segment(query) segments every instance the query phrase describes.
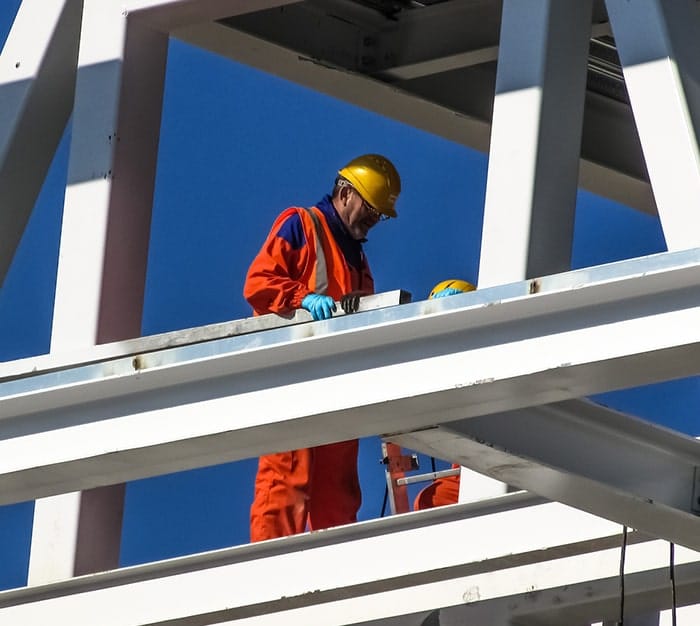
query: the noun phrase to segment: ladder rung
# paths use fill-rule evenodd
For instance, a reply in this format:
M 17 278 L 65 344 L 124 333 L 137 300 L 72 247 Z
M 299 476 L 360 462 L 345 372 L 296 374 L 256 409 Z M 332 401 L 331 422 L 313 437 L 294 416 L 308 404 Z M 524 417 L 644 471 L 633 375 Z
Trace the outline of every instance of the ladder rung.
M 459 475 L 460 471 L 459 467 L 450 469 L 422 474 L 409 476 L 396 479 L 396 485 L 406 485 L 418 482 L 433 480 L 440 478 L 451 476 Z

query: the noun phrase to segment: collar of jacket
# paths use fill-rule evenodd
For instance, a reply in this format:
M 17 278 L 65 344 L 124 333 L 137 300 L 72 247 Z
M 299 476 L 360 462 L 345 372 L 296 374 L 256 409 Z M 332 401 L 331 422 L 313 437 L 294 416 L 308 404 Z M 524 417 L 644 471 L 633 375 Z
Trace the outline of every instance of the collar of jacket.
M 343 253 L 347 262 L 357 270 L 361 269 L 362 263 L 362 245 L 367 239 L 357 240 L 351 237 L 347 229 L 341 219 L 332 203 L 331 195 L 327 195 L 315 205 L 324 215 L 336 241 Z

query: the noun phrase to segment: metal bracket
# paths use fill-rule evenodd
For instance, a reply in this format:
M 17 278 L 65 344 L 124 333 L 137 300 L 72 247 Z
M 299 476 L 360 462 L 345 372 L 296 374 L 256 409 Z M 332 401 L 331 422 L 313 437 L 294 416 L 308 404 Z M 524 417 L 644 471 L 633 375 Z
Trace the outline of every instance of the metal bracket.
M 400 486 L 412 484 L 420 482 L 433 481 L 440 478 L 460 475 L 461 471 L 460 468 L 453 468 L 444 470 L 431 472 L 423 474 L 414 475 L 396 479 L 396 484 Z

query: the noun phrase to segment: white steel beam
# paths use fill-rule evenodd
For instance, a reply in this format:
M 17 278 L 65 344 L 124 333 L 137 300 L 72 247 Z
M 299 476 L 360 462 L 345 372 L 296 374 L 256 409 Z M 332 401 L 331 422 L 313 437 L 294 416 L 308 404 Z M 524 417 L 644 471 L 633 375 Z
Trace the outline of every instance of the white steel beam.
M 219 19 L 294 3 L 300 0 L 122 0 L 123 12 L 129 16 L 130 20 L 142 22 L 153 28 L 167 32 L 184 25 L 215 21 Z
M 64 212 L 61 237 L 51 351 L 58 352 L 139 335 L 157 151 L 168 35 L 138 26 L 128 28 L 120 0 L 88 0 L 85 4 Z
M 330 626 L 360 622 L 452 606 L 476 607 L 491 600 L 521 598 L 511 605 L 514 616 L 545 610 L 547 603 L 539 603 L 530 591 L 570 587 L 565 602 L 581 602 L 583 585 L 588 584 L 588 600 L 608 609 L 601 614 L 613 617 L 615 608 L 610 602 L 610 581 L 600 586 L 595 581 L 616 576 L 619 567 L 621 526 L 557 503 L 537 503 L 530 494 L 515 493 L 483 503 L 453 506 L 207 553 L 75 579 L 58 584 L 0 592 L 0 617 L 4 623 L 29 624 L 69 621 L 71 626 L 159 624 L 297 624 Z M 628 587 L 635 596 L 637 573 L 645 578 L 647 592 L 657 591 L 668 582 L 656 572 L 667 564 L 667 544 L 630 532 L 627 562 Z M 678 548 L 676 556 L 678 583 L 690 598 L 700 598 L 698 553 Z
M 23 0 L 0 57 L 0 109 L 3 113 L 0 128 L 0 195 L 2 202 L 0 213 L 0 288 L 3 283 L 39 193 L 72 109 L 76 75 L 76 67 L 83 0 Z
M 140 335 L 142 309 L 168 38 L 167 34 L 136 24 L 129 25 L 120 0 L 84 0 L 67 183 L 65 195 L 50 351 L 54 354 Z M 32 584 L 118 566 L 124 491 L 123 484 L 97 490 L 36 501 L 28 581 Z M 55 530 L 72 524 L 76 527 L 59 534 Z
M 700 250 L 657 255 L 530 281 L 310 323 L 8 380 L 0 385 L 0 499 L 10 502 L 255 456 L 263 453 L 365 436 L 411 430 L 455 420 L 574 398 L 602 391 L 699 373 L 700 329 L 695 321 L 700 310 Z M 361 389 L 363 394 L 347 394 L 348 389 Z
M 127 356 L 136 357 L 141 354 L 171 348 L 280 328 L 313 321 L 311 314 L 303 309 L 297 309 L 288 318 L 273 314 L 257 316 L 174 331 L 81 348 L 71 351 L 27 357 L 13 361 L 0 362 L 0 380 L 20 378 L 42 372 L 56 371 Z M 364 296 L 359 299 L 357 312 L 369 311 L 410 302 L 411 294 L 401 289 L 388 292 Z M 345 315 L 338 301 L 335 317 Z
M 32 531 L 27 576 L 27 585 L 43 584 L 73 577 L 74 573 L 80 511 L 80 493 L 69 493 L 36 500 L 32 521 Z
M 335 97 L 358 106 L 483 151 L 487 151 L 489 138 L 489 123 L 459 114 L 447 108 L 408 94 L 393 86 L 374 79 L 320 62 L 316 59 L 303 56 L 294 51 L 218 23 L 203 23 L 189 25 L 172 31 L 172 35 L 181 40 L 239 62 L 298 83 L 321 93 Z
M 486 624 L 490 626 L 488 615 L 504 616 L 503 621 L 493 623 L 502 626 L 551 626 L 574 625 L 587 626 L 604 619 L 604 626 L 620 626 L 621 582 L 610 566 L 600 571 L 601 578 L 583 583 L 562 586 L 546 589 L 538 589 L 497 601 L 490 601 L 474 606 L 458 606 L 441 609 L 439 626 L 459 626 L 472 623 Z M 658 568 L 650 571 L 639 571 L 636 567 L 631 569 L 625 567 L 624 594 L 624 624 L 630 626 L 671 626 L 670 616 L 672 603 L 668 545 L 660 541 L 657 545 Z M 698 622 L 692 618 L 698 615 L 698 591 L 694 565 L 686 566 L 680 565 L 674 572 L 680 584 L 676 585 L 676 611 L 681 625 L 690 625 Z M 475 608 L 482 608 L 487 617 L 485 622 L 474 620 L 472 613 Z M 643 552 L 635 547 L 625 556 L 638 562 Z M 622 560 L 618 551 L 618 566 Z M 585 567 L 585 558 L 580 561 Z M 630 563 L 625 559 L 625 566 Z M 663 609 L 659 617 L 659 609 Z
M 447 425 L 391 437 L 393 441 L 420 451 L 461 463 L 484 474 L 538 494 L 696 549 L 700 548 L 700 491 L 698 487 L 700 460 L 700 442 L 587 401 L 570 400 L 561 403 L 487 415 L 453 422 Z
M 295 82 L 319 92 L 338 98 L 355 105 L 477 150 L 488 152 L 491 121 L 466 115 L 404 91 L 399 87 L 322 62 L 276 44 L 217 23 L 202 22 L 173 29 L 170 33 L 178 39 L 236 61 Z M 581 176 L 579 181 L 586 189 L 650 213 L 655 213 L 655 207 L 648 183 L 591 160 L 581 159 Z
M 464 27 L 474 27 L 473 31 L 467 31 L 466 36 L 477 39 L 474 47 L 468 51 L 441 54 L 427 60 L 410 60 L 416 56 L 420 57 L 423 51 L 420 46 L 426 46 L 432 53 L 432 48 L 439 45 L 445 28 L 455 28 L 454 18 L 448 10 L 452 7 L 451 3 L 434 4 L 434 8 L 445 7 L 445 21 L 435 25 L 436 31 L 434 35 L 428 29 L 428 34 L 424 34 L 425 26 L 421 19 L 421 36 L 416 35 L 416 47 L 405 50 L 399 50 L 400 57 L 391 67 L 373 74 L 391 82 L 398 83 L 453 70 L 498 60 L 498 34 L 491 40 L 484 38 L 484 29 L 477 19 Z M 591 37 L 611 34 L 608 23 L 591 25 Z M 482 43 L 479 39 L 486 39 Z M 491 26 L 487 23 L 487 29 Z
M 495 39 L 492 45 L 479 46 L 467 51 L 448 54 L 427 60 L 410 62 L 404 60 L 403 64 L 395 64 L 389 68 L 372 74 L 388 81 L 400 85 L 402 81 L 407 81 L 484 63 L 498 60 L 498 43 Z M 608 23 L 600 25 L 592 25 L 591 36 L 610 34 Z M 422 35 L 418 44 L 427 41 L 436 41 L 428 36 Z M 404 52 L 413 55 L 414 51 L 409 49 Z M 451 5 L 438 5 L 435 7 Z M 435 38 L 440 37 L 436 33 Z M 479 28 L 478 24 L 475 29 Z
M 592 2 L 544 0 L 528 3 L 506 0 L 503 4 L 490 144 L 478 283 L 481 288 L 570 269 L 584 102 L 587 53 L 591 30 Z M 465 501 L 484 490 L 505 490 L 505 486 L 476 475 L 463 466 L 459 494 L 460 501 Z
M 73 574 L 116 567 L 118 562 L 124 494 L 122 484 L 109 487 L 60 495 L 36 500 L 29 567 L 29 584 L 34 585 L 70 578 Z M 179 346 L 311 321 L 308 311 L 299 310 L 290 318 L 268 315 L 107 344 L 103 344 L 75 352 L 43 355 L 0 365 L 0 378 L 26 375 L 39 370 L 47 371 L 128 355 L 136 357 L 141 353 Z M 361 297 L 358 310 L 365 311 L 410 301 L 410 294 L 400 291 Z M 85 534 L 92 539 L 86 542 Z M 344 314 L 339 306 L 339 315 Z
M 694 247 L 700 244 L 700 93 L 700 9 L 694 0 L 630 2 L 626 0 L 605 0 L 608 10 L 628 92 L 668 249 L 675 250 Z
M 376 61 L 381 69 L 375 74 L 390 82 L 408 80 L 458 68 L 496 60 L 498 52 L 498 40 L 501 17 L 501 3 L 474 2 L 469 0 L 458 0 L 424 7 L 417 11 L 405 11 L 400 14 L 394 29 L 382 34 L 377 43 L 378 47 Z M 469 42 L 470 50 L 465 50 L 465 42 Z
M 166 26 L 182 20 L 203 20 L 264 7 L 275 3 L 200 0 L 193 2 L 178 0 L 124 3 L 120 0 L 85 0 L 78 64 L 72 139 L 62 228 L 51 346 L 52 354 L 61 354 L 107 342 L 140 336 L 141 319 L 159 135 L 168 35 Z M 36 502 L 30 564 L 30 581 L 34 583 L 54 578 L 62 571 L 61 577 L 117 566 L 124 492 L 123 486 L 115 485 L 107 489 L 71 494 Z M 78 529 L 57 536 L 54 530 L 77 518 Z
M 615 149 L 620 151 L 625 155 L 636 155 L 638 141 L 636 127 L 624 113 L 625 105 L 594 93 L 589 92 L 586 99 L 587 103 L 585 120 L 587 125 L 587 130 L 584 137 L 590 158 L 580 160 L 579 185 L 583 188 L 618 202 L 626 206 L 640 210 L 655 216 L 657 211 L 652 190 L 648 181 L 601 164 L 595 157 L 606 154 L 605 143 L 611 136 L 615 136 Z
M 504 0 L 491 136 L 478 286 L 485 287 L 567 270 L 570 266 L 584 102 L 588 48 L 591 30 L 592 2 L 588 0 L 541 0 L 525 3 L 514 0 Z
M 463 626 L 468 623 L 483 626 L 620 626 L 621 578 L 614 575 L 614 558 L 618 556 L 618 567 L 622 561 L 619 551 L 606 556 L 602 567 L 597 573 L 601 578 L 575 584 L 566 584 L 545 588 L 534 584 L 528 592 L 449 607 L 437 608 L 431 611 L 363 622 L 360 626 Z M 671 619 L 673 606 L 668 555 L 669 546 L 659 542 L 657 546 L 658 569 L 632 572 L 626 567 L 624 586 L 624 624 L 630 626 L 675 626 Z M 699 623 L 700 605 L 694 604 L 698 598 L 696 565 L 680 566 L 674 572 L 676 579 L 676 612 L 679 624 L 683 626 Z M 635 548 L 625 556 L 638 561 L 642 553 Z M 588 568 L 587 559 L 579 557 L 573 567 L 579 564 Z M 271 624 L 283 624 L 281 619 Z

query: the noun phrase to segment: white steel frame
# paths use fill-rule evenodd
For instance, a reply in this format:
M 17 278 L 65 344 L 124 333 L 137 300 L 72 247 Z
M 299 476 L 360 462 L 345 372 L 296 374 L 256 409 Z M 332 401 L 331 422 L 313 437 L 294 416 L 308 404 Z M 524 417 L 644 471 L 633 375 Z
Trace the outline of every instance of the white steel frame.
M 92 625 L 97 619 L 106 626 L 149 623 L 266 624 L 293 623 L 324 626 L 354 624 L 393 616 L 424 615 L 436 607 L 450 607 L 464 620 L 478 619 L 487 626 L 503 623 L 533 624 L 552 623 L 569 609 L 581 620 L 614 619 L 618 611 L 621 526 L 557 503 L 543 502 L 521 491 L 482 502 L 393 517 L 270 542 L 249 545 L 83 577 L 57 584 L 0 593 L 0 615 L 10 623 L 42 623 L 57 615 L 70 615 L 72 626 Z M 656 607 L 668 607 L 668 543 L 630 532 L 626 567 L 629 608 L 645 607 L 646 600 L 653 595 Z M 675 558 L 679 606 L 700 601 L 700 554 L 679 548 Z M 551 590 L 542 595 L 525 592 Z
M 697 2 L 606 0 L 670 254 L 557 275 L 567 264 L 577 176 L 590 180 L 596 164 L 577 163 L 588 2 L 537 0 L 526 17 L 517 0 L 504 1 L 496 107 L 491 128 L 361 76 L 309 63 L 284 50 L 213 23 L 218 18 L 284 4 L 290 0 L 25 0 L 0 60 L 0 87 L 10 123 L 0 131 L 0 193 L 14 208 L 0 215 L 0 278 L 4 279 L 47 168 L 71 111 L 73 124 L 50 358 L 64 364 L 26 376 L 26 362 L 0 369 L 0 480 L 3 503 L 52 495 L 37 502 L 29 588 L 0 594 L 0 616 L 10 623 L 41 623 L 62 614 L 89 620 L 99 605 L 102 623 L 182 623 L 205 614 L 209 624 L 297 619 L 300 623 L 350 623 L 349 606 L 362 622 L 451 606 L 491 616 L 492 623 L 549 623 L 552 608 L 539 605 L 519 613 L 491 601 L 527 598 L 527 582 L 554 595 L 566 584 L 607 590 L 608 608 L 597 617 L 613 620 L 610 586 L 619 552 L 607 539 L 621 522 L 685 546 L 677 562 L 689 605 L 697 601 L 697 442 L 677 435 L 646 429 L 638 441 L 663 459 L 682 448 L 682 455 L 656 483 L 632 465 L 621 481 L 580 461 L 567 466 L 555 453 L 558 441 L 536 446 L 522 431 L 518 441 L 500 436 L 495 420 L 531 420 L 561 436 L 584 435 L 611 468 L 615 451 L 605 450 L 608 419 L 627 428 L 636 421 L 583 408 L 575 399 L 590 393 L 698 374 L 700 267 L 698 216 L 700 189 Z M 105 350 L 139 334 L 167 40 L 171 34 L 430 130 L 484 149 L 491 138 L 480 290 L 444 301 L 430 301 L 243 336 L 104 357 Z M 494 513 L 467 505 L 207 555 L 71 580 L 72 575 L 112 569 L 119 531 L 120 481 L 255 455 L 272 450 L 389 432 L 397 439 L 436 450 L 485 473 L 618 522 L 614 524 L 555 503 L 521 505 L 509 495 Z M 517 549 L 554 551 L 543 571 L 537 561 L 506 565 L 499 558 L 514 551 L 506 530 L 486 553 L 453 553 L 459 537 L 488 535 L 475 527 L 505 515 L 510 526 L 524 522 L 526 511 L 551 508 L 574 517 L 561 536 L 539 545 L 531 536 Z M 303 576 L 266 590 L 255 603 L 264 607 L 243 620 L 251 595 L 232 596 L 229 566 L 259 591 L 274 568 L 319 569 L 343 553 L 368 554 L 395 541 L 394 574 L 382 577 L 366 566 L 317 582 Z M 631 567 L 640 589 L 658 588 L 663 559 L 659 552 Z M 422 540 L 442 545 L 417 568 L 404 560 Z M 361 382 L 367 397 L 341 403 L 330 390 Z M 597 619 L 579 596 L 563 607 L 583 623 Z M 556 547 L 592 541 L 589 556 L 557 553 Z M 85 492 L 99 500 L 96 518 L 82 516 Z M 79 535 L 78 527 L 105 530 L 100 546 Z M 211 591 L 195 606 L 179 586 Z M 520 38 L 517 27 L 524 16 L 532 21 L 534 37 Z M 660 549 L 666 542 L 642 538 L 631 550 Z M 520 199 L 507 192 L 514 171 L 526 194 Z M 561 113 L 569 121 L 563 141 L 551 119 Z M 332 600 L 315 602 L 308 593 L 328 586 Z M 383 594 L 391 577 L 414 582 Z M 41 119 L 43 141 L 33 141 L 30 129 Z M 516 131 L 522 152 L 511 153 L 508 141 Z M 69 355 L 76 347 L 89 353 L 87 364 Z M 304 363 L 294 374 L 281 372 L 280 364 Z M 454 569 L 440 583 L 434 574 L 441 566 Z M 128 251 L 115 244 L 127 234 L 134 244 Z M 491 572 L 468 570 L 491 559 Z M 502 213 L 507 204 L 519 217 L 509 222 Z M 661 599 L 640 611 L 669 608 Z M 351 600 L 341 599 L 351 589 L 366 589 Z M 584 486 L 596 498 L 573 496 Z M 305 598 L 300 606 L 283 598 Z M 26 178 L 12 175 L 27 166 Z

